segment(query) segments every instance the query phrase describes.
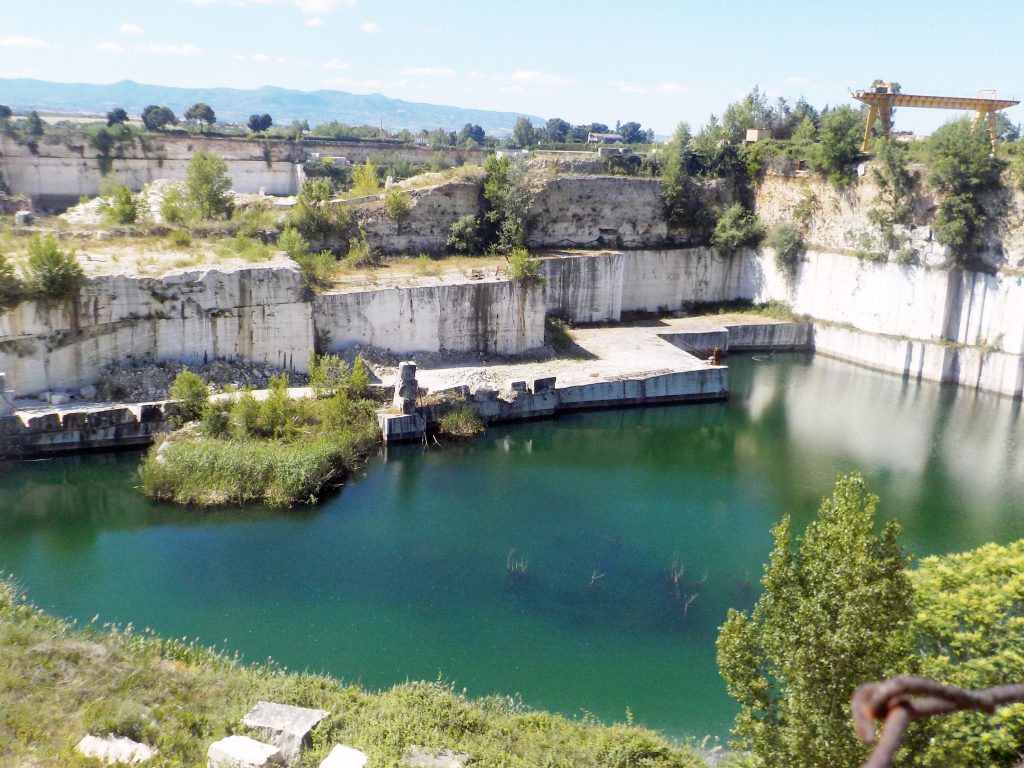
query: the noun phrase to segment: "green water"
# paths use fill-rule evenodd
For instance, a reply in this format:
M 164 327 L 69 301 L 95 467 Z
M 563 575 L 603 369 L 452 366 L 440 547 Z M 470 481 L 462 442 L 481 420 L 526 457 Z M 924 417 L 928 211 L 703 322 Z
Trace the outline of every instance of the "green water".
M 108 454 L 8 465 L 0 468 L 0 570 L 13 572 L 35 602 L 61 615 L 132 623 L 240 651 L 249 659 L 272 657 L 291 668 L 323 670 L 374 689 L 408 679 L 445 679 L 475 695 L 518 692 L 529 705 L 612 720 L 634 718 L 673 735 L 726 735 L 733 711 L 714 666 L 714 638 L 728 606 L 751 607 L 770 543 L 769 528 L 786 511 L 805 523 L 838 473 L 859 467 L 882 498 L 882 514 L 904 523 L 903 546 L 920 556 L 1024 537 L 1024 453 L 1019 403 L 880 375 L 821 358 L 778 355 L 764 362 L 730 359 L 731 403 L 578 414 L 553 421 L 494 428 L 474 444 L 442 450 L 392 449 L 369 462 L 363 475 L 315 510 L 198 512 L 147 503 L 133 490 L 138 454 Z M 510 582 L 506 565 L 510 551 L 528 563 L 526 577 Z M 684 569 L 678 601 L 669 575 L 674 562 Z M 697 594 L 685 614 L 680 604 Z

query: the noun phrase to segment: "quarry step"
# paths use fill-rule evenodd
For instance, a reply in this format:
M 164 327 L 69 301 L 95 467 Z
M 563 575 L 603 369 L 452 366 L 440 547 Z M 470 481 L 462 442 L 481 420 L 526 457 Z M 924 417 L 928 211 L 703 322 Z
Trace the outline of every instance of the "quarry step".
M 269 766 L 284 765 L 285 761 L 279 748 L 242 735 L 232 735 L 211 744 L 208 750 L 207 768 L 265 768 Z
M 327 711 L 261 701 L 242 719 L 243 724 L 254 731 L 257 735 L 280 749 L 285 762 L 289 764 L 297 760 L 303 746 L 309 744 L 309 735 L 314 727 L 331 713 Z

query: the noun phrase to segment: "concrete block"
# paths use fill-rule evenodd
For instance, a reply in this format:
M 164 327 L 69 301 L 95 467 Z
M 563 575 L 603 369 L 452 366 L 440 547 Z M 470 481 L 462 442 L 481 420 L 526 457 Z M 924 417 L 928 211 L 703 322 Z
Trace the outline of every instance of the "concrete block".
M 472 399 L 477 402 L 483 403 L 496 401 L 498 396 L 498 390 L 478 389 L 472 394 Z
M 31 211 L 25 210 L 20 210 L 14 213 L 15 224 L 18 226 L 27 226 L 31 224 L 33 217 Z
M 378 422 L 381 429 L 383 441 L 388 442 L 413 441 L 422 440 L 425 432 L 426 424 L 425 420 L 418 412 L 408 415 L 384 414 L 378 414 Z
M 275 746 L 263 743 L 248 737 L 239 735 L 232 735 L 211 744 L 208 750 L 207 768 L 263 768 L 274 765 L 284 765 L 284 760 L 280 749 Z
M 303 746 L 309 743 L 309 734 L 318 723 L 331 713 L 327 711 L 268 702 L 259 702 L 243 719 L 243 724 L 252 729 L 262 738 L 270 742 L 279 748 L 285 761 L 290 764 L 297 759 Z
M 368 761 L 368 756 L 360 750 L 344 745 L 335 745 L 331 752 L 320 764 L 320 768 L 363 768 Z
M 532 390 L 535 394 L 550 390 L 554 390 L 556 383 L 556 377 L 535 378 L 533 382 L 533 388 Z
M 513 380 L 508 382 L 508 390 L 511 392 L 527 392 L 527 386 L 526 381 L 517 380 Z
M 471 756 L 465 752 L 458 752 L 448 749 L 437 751 L 424 747 L 412 746 L 409 747 L 400 763 L 401 768 L 462 768 L 471 761 Z
M 157 754 L 157 750 L 127 738 L 110 735 L 106 736 L 99 736 L 88 734 L 79 741 L 75 748 L 78 753 L 86 757 L 98 759 L 107 765 L 120 764 L 137 764 L 148 761 Z

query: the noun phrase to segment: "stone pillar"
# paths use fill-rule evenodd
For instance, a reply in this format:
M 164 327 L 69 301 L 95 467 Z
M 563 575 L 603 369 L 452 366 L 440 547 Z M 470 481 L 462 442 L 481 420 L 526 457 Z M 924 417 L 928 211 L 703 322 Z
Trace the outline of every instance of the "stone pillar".
M 399 374 L 396 383 L 393 404 L 401 413 L 407 415 L 415 412 L 416 401 L 418 393 L 418 383 L 416 379 L 416 363 L 412 361 L 407 361 L 399 364 Z

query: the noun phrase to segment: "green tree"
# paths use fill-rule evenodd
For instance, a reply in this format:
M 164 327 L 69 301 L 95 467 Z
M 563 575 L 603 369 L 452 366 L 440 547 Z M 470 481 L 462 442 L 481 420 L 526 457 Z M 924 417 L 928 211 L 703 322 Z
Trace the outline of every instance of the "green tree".
M 209 126 L 216 122 L 215 112 L 208 104 L 200 102 L 193 105 L 184 113 L 184 119 L 198 123 L 200 131 L 202 134 L 204 125 Z
M 661 193 L 666 219 L 671 228 L 679 228 L 693 223 L 694 203 L 696 196 L 690 177 L 690 166 L 693 153 L 691 147 L 692 138 L 688 123 L 680 123 L 664 152 L 661 167 Z
M 331 237 L 346 237 L 349 229 L 349 217 L 344 207 L 331 202 L 334 195 L 334 188 L 329 178 L 312 178 L 304 181 L 296 200 L 296 204 L 289 213 L 288 222 L 306 238 L 322 240 Z
M 380 186 L 376 168 L 368 157 L 363 164 L 358 165 L 353 169 L 352 176 L 352 192 L 357 197 L 362 197 L 373 196 L 379 194 Z
M 728 141 L 733 144 L 742 144 L 746 138 L 746 130 L 753 128 L 767 128 L 772 116 L 772 110 L 768 103 L 768 96 L 761 91 L 758 86 L 754 86 L 748 94 L 742 99 L 729 105 L 725 110 L 722 117 L 722 125 Z
M 135 223 L 139 217 L 141 206 L 139 199 L 134 196 L 129 188 L 119 182 L 116 177 L 104 177 L 104 185 L 109 187 L 100 206 L 101 212 L 107 220 L 116 225 L 125 225 Z
M 865 117 L 863 113 L 845 105 L 829 112 L 822 117 L 819 132 L 819 141 L 811 158 L 812 165 L 835 185 L 844 185 L 850 182 L 849 168 L 860 155 Z
M 526 165 L 521 159 L 514 162 L 508 157 L 498 158 L 493 155 L 488 157 L 484 164 L 485 178 L 483 191 L 486 207 L 484 218 L 489 225 L 491 236 L 487 238 L 500 251 L 506 252 L 525 245 L 529 219 L 529 211 L 532 200 L 528 182 Z
M 476 124 L 466 123 L 457 135 L 457 144 L 464 145 L 471 141 L 478 145 L 482 145 L 485 141 L 486 137 L 484 129 L 480 126 Z
M 750 616 L 731 609 L 718 637 L 718 663 L 728 691 L 741 707 L 733 731 L 736 747 L 753 752 L 767 768 L 855 766 L 862 762 L 868 751 L 856 741 L 851 725 L 848 705 L 853 689 L 860 683 L 908 671 L 913 646 L 908 624 L 913 615 L 912 591 L 905 571 L 906 561 L 896 543 L 900 527 L 891 521 L 878 536 L 874 531 L 877 497 L 867 493 L 864 479 L 857 473 L 838 477 L 832 497 L 823 499 L 817 516 L 793 549 L 789 516 L 772 529 L 775 545 L 762 580 L 763 592 Z
M 154 131 L 161 130 L 168 125 L 172 125 L 177 123 L 177 118 L 172 110 L 164 106 L 152 105 L 147 105 L 141 114 L 141 118 L 146 129 L 150 131 Z
M 386 194 L 384 203 L 385 213 L 388 218 L 395 222 L 399 230 L 410 215 L 413 202 L 409 193 L 396 189 L 391 189 Z
M 219 156 L 200 149 L 194 153 L 186 167 L 186 176 L 184 184 L 186 205 L 195 217 L 202 220 L 225 218 L 230 212 L 232 205 L 232 197 L 230 193 L 231 182 L 225 161 Z
M 247 124 L 250 130 L 255 133 L 262 133 L 269 129 L 273 123 L 272 117 L 266 113 L 261 114 L 254 114 L 250 115 Z
M 915 622 L 921 655 L 920 675 L 967 688 L 983 688 L 1024 680 L 1024 616 L 1020 615 L 1024 599 L 1024 540 L 1005 546 L 990 543 L 970 552 L 924 559 L 910 575 L 915 591 L 917 614 Z M 950 766 L 996 766 L 1006 768 L 1019 764 L 1021 747 L 1024 742 L 1024 703 L 1000 708 L 992 716 L 970 711 L 920 723 L 922 747 L 914 757 L 914 764 L 931 768 Z
M 32 110 L 27 117 L 26 126 L 26 132 L 33 137 L 38 137 L 43 135 L 44 131 L 44 124 L 37 111 Z
M 0 128 L 4 128 L 5 132 L 8 128 L 10 119 L 12 117 L 13 113 L 10 107 L 0 103 Z
M 4 254 L 0 251 L 0 313 L 16 305 L 22 296 L 23 288 L 21 281 L 18 277 L 13 266 Z
M 128 113 L 123 108 L 119 107 L 108 112 L 106 116 L 106 124 L 108 128 L 118 124 L 124 124 L 128 122 L 129 118 Z
M 764 237 L 765 231 L 763 226 L 755 214 L 747 210 L 739 203 L 735 203 L 724 212 L 717 222 L 711 236 L 711 244 L 723 255 L 729 257 L 739 252 L 742 248 L 759 246 Z
M 563 143 L 569 140 L 572 129 L 572 125 L 566 121 L 560 118 L 552 118 L 547 121 L 544 131 L 547 141 L 555 143 Z
M 617 125 L 617 131 L 623 138 L 623 142 L 628 144 L 633 143 L 645 143 L 648 139 L 648 132 L 643 130 L 640 123 L 632 121 Z
M 516 119 L 511 136 L 512 144 L 517 147 L 524 148 L 529 147 L 536 143 L 536 133 L 531 121 L 527 116 L 521 115 Z
M 459 219 L 451 225 L 446 241 L 447 248 L 457 254 L 478 254 L 483 252 L 486 246 L 483 226 L 480 218 L 470 213 Z
M 54 235 L 45 236 L 35 235 L 30 239 L 28 246 L 28 257 L 24 266 L 24 281 L 27 288 L 36 298 L 44 303 L 72 300 L 84 280 L 84 272 L 74 252 L 61 250 Z
M 1003 162 L 992 154 L 987 133 L 980 127 L 974 130 L 967 118 L 948 123 L 937 130 L 928 142 L 931 169 L 930 182 L 941 196 L 933 227 L 936 241 L 949 248 L 958 264 L 970 263 L 984 244 L 989 215 L 985 207 L 986 194 L 1000 190 Z
M 178 424 L 196 420 L 200 418 L 204 408 L 209 402 L 209 393 L 207 385 L 197 374 L 186 368 L 177 374 L 168 394 L 172 400 L 178 401 Z
M 792 221 L 780 221 L 768 231 L 764 241 L 765 245 L 773 250 L 776 267 L 791 281 L 796 277 L 798 263 L 805 250 L 803 236 L 799 228 Z
M 911 253 L 908 243 L 909 237 L 898 229 L 912 223 L 913 213 L 912 196 L 916 182 L 915 176 L 908 170 L 908 151 L 905 144 L 887 137 L 881 137 L 875 140 L 875 154 L 872 164 L 871 175 L 878 191 L 873 201 L 873 205 L 867 212 L 867 217 L 878 229 L 882 246 L 886 252 L 903 251 L 905 259 L 910 260 L 917 255 Z

